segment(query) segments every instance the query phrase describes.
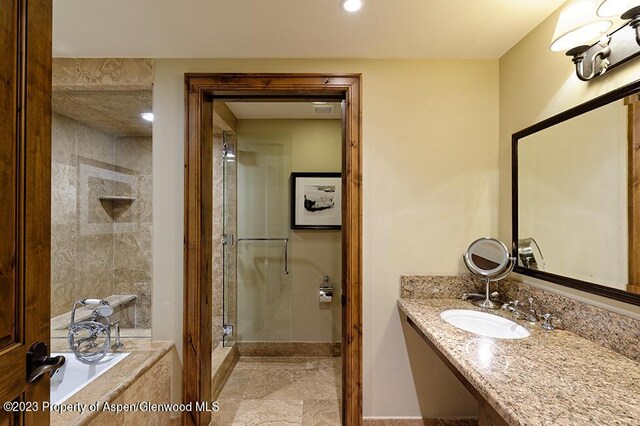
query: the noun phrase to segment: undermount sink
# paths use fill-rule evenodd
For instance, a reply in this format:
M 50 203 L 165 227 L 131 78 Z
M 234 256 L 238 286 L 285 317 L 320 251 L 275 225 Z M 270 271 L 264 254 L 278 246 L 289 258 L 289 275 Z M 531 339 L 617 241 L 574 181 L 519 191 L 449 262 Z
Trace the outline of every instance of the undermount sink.
M 440 316 L 443 320 L 456 327 L 462 330 L 479 335 L 488 337 L 504 339 L 521 339 L 529 337 L 531 333 L 527 329 L 512 321 L 496 315 L 476 311 L 460 309 L 454 309 L 441 312 Z

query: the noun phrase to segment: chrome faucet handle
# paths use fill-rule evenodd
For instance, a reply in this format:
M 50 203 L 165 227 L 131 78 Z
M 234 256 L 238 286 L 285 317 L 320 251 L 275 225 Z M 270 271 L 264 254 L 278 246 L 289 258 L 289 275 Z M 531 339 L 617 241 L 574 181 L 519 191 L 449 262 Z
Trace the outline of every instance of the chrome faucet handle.
M 542 317 L 544 321 L 541 325 L 542 328 L 548 331 L 551 331 L 555 329 L 555 328 L 552 322 L 553 316 L 553 314 L 549 313 L 545 313 L 547 314 L 542 315 Z
M 518 308 L 519 302 L 520 301 L 516 300 L 514 301 L 510 301 L 504 304 L 503 307 L 505 309 L 509 310 L 513 312 L 516 312 Z
M 115 342 L 112 346 L 111 348 L 114 349 L 119 349 L 125 346 L 121 343 L 120 338 L 120 325 L 119 321 L 115 321 L 110 325 L 114 328 L 115 334 Z
M 529 306 L 529 311 L 531 315 L 530 319 L 534 322 L 540 321 L 539 320 L 539 316 L 535 308 L 535 300 L 532 296 L 528 298 Z

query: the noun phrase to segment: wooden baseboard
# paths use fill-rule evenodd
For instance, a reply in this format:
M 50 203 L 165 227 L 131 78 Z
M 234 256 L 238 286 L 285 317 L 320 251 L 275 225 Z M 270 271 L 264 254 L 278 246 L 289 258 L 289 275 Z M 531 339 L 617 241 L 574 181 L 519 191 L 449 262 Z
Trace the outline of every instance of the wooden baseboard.
M 468 418 L 463 418 L 364 418 L 364 426 L 478 426 L 478 418 Z

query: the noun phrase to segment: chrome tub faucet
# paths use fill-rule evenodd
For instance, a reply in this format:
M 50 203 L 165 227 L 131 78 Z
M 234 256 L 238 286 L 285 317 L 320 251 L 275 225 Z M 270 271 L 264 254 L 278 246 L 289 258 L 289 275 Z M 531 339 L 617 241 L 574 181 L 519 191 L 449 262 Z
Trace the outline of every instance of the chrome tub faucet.
M 88 363 L 97 362 L 104 358 L 110 349 L 118 349 L 124 346 L 120 340 L 120 326 L 119 321 L 111 323 L 109 316 L 113 314 L 114 310 L 106 299 L 82 299 L 75 302 L 71 314 L 71 322 L 69 326 L 68 338 L 69 348 L 75 355 L 80 360 Z M 75 320 L 77 308 L 89 306 L 87 305 L 98 305 L 93 310 L 90 319 L 77 322 Z M 111 347 L 111 330 L 115 329 L 115 344 Z M 100 345 L 97 344 L 98 340 L 102 342 Z

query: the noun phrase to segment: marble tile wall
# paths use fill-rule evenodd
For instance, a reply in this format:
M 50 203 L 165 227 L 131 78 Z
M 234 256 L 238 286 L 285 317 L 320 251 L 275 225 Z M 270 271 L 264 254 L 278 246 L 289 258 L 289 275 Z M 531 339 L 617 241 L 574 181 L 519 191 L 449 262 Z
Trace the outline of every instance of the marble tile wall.
M 152 59 L 136 58 L 54 58 L 53 63 L 53 86 L 55 90 L 149 90 L 153 87 L 154 77 L 154 63 Z
M 113 163 L 114 137 L 98 131 L 62 115 L 53 114 L 52 125 L 52 241 L 51 278 L 52 292 L 51 303 L 52 317 L 71 310 L 74 300 L 86 297 L 105 297 L 113 294 L 113 221 L 98 199 L 98 194 L 113 190 Z M 81 171 L 92 170 L 88 174 Z
M 52 121 L 52 203 L 51 316 L 55 317 L 71 310 L 74 301 L 86 297 L 102 298 L 116 294 L 135 294 L 139 296 L 136 306 L 136 326 L 150 327 L 151 261 L 151 138 L 117 138 L 62 115 L 54 113 Z M 134 203 L 127 203 L 99 200 L 100 195 L 131 195 L 138 198 Z
M 223 232 L 223 210 L 218 206 L 222 206 L 223 200 L 223 171 L 221 166 L 223 159 L 223 138 L 222 133 L 216 133 L 214 136 L 213 159 L 214 157 L 213 178 L 213 229 L 212 248 L 213 252 L 212 267 L 213 269 L 212 280 L 212 347 L 215 349 L 222 340 L 223 312 L 223 261 L 224 261 L 222 240 Z
M 114 202 L 114 220 L 116 225 L 114 229 L 114 293 L 119 294 L 138 294 L 136 318 L 136 326 L 142 328 L 149 328 L 151 324 L 152 258 L 152 137 L 117 137 L 115 143 L 115 171 L 134 177 L 131 183 L 119 182 L 115 189 L 115 195 L 135 197 L 135 201 L 131 203 Z

